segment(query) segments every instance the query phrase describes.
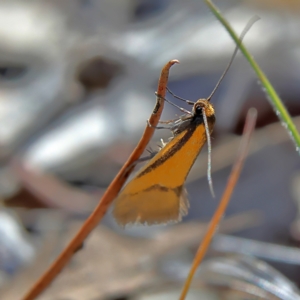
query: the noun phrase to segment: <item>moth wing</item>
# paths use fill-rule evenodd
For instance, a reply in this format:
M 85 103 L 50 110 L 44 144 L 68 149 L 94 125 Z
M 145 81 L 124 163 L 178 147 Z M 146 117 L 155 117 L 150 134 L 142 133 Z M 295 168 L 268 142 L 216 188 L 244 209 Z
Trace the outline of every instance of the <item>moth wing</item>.
M 122 193 L 116 198 L 114 207 L 113 214 L 118 224 L 122 225 L 138 223 L 151 225 L 154 224 L 159 224 L 171 222 L 178 222 L 187 214 L 189 206 L 186 190 L 182 186 L 177 188 L 170 188 L 159 185 L 153 185 L 147 189 L 134 194 L 126 193 Z

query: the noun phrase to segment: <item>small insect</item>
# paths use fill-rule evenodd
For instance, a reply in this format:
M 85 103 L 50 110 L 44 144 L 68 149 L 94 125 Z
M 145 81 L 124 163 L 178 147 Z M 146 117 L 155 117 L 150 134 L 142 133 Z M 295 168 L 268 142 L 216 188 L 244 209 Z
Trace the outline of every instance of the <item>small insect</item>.
M 173 133 L 173 138 L 166 144 L 162 148 L 150 161 L 141 168 L 115 199 L 113 211 L 113 216 L 120 225 L 139 223 L 148 225 L 180 221 L 188 212 L 189 204 L 186 191 L 184 185 L 188 174 L 202 148 L 207 140 L 208 144 L 208 179 L 212 193 L 213 194 L 211 175 L 211 148 L 210 135 L 213 130 L 216 118 L 214 108 L 210 101 L 230 67 L 238 49 L 237 45 L 228 65 L 219 80 L 209 97 L 205 99 L 200 99 L 194 102 L 181 98 L 171 93 L 175 97 L 188 103 L 194 107 L 191 112 L 179 107 L 166 99 L 164 100 L 177 107 L 186 114 L 172 122 L 170 128 Z M 241 42 L 245 34 L 254 22 L 249 22 L 242 33 L 240 39 Z

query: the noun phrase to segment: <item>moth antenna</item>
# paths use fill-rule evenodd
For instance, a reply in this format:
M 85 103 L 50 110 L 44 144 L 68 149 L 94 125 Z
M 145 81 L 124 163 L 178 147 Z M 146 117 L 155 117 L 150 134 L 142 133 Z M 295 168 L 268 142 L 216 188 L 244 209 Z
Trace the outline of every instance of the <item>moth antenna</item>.
M 185 99 L 176 95 L 167 87 L 166 86 L 167 91 L 175 98 L 185 102 L 190 105 L 194 105 L 196 103 L 187 99 Z
M 250 29 L 254 23 L 260 19 L 258 16 L 255 16 L 250 19 L 245 27 L 242 32 L 239 38 L 239 41 L 236 46 L 232 56 L 225 70 L 221 76 L 215 87 L 208 98 L 206 100 L 210 101 L 212 97 L 220 85 L 220 84 L 224 78 L 232 64 L 233 61 L 242 42 L 242 41 L 246 34 Z
M 211 172 L 211 153 L 212 151 L 210 134 L 209 129 L 207 118 L 205 112 L 205 108 L 202 108 L 202 113 L 205 127 L 207 140 L 208 150 L 208 159 L 207 174 L 207 178 L 211 194 L 212 194 L 213 198 L 215 198 L 215 196 L 212 179 Z
M 163 97 L 157 94 L 157 92 L 155 92 L 155 95 L 160 98 L 172 105 L 179 109 L 181 111 L 187 114 L 192 115 L 192 113 L 190 111 L 186 110 L 183 108 L 175 104 Z

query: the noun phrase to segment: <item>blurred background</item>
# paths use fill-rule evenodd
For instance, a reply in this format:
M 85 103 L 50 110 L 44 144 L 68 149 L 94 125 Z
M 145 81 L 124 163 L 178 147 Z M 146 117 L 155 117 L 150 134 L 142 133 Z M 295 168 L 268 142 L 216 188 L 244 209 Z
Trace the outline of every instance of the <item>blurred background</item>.
M 95 206 L 106 188 L 123 164 L 140 138 L 155 102 L 155 91 L 161 69 L 170 59 L 180 59 L 180 64 L 172 67 L 168 86 L 175 94 L 193 101 L 209 95 L 229 61 L 235 46 L 227 33 L 202 1 L 194 0 L 50 0 L 28 1 L 14 0 L 0 0 L 0 295 L 1 299 L 19 299 L 60 252 Z M 217 200 L 211 197 L 206 177 L 207 149 L 202 151 L 187 180 L 187 189 L 191 205 L 189 213 L 181 224 L 164 226 L 119 228 L 109 212 L 55 282 L 39 299 L 173 299 L 177 297 L 205 228 L 218 204 L 235 158 L 247 110 L 252 106 L 258 109 L 258 121 L 248 158 L 226 214 L 205 261 L 199 269 L 188 299 L 300 299 L 298 288 L 300 281 L 300 162 L 293 143 L 284 128 L 280 125 L 251 68 L 239 52 L 213 100 L 217 121 L 213 135 L 212 174 Z M 272 83 L 300 129 L 300 83 L 300 5 L 297 0 L 239 1 L 233 0 L 214 1 L 237 32 L 241 32 L 251 17 L 257 15 L 261 18 L 246 35 L 244 42 Z M 149 146 L 156 150 L 161 138 L 167 140 L 171 133 L 165 130 L 158 130 Z M 181 112 L 166 104 L 162 120 L 172 119 Z M 168 99 L 182 106 L 177 100 L 168 95 Z

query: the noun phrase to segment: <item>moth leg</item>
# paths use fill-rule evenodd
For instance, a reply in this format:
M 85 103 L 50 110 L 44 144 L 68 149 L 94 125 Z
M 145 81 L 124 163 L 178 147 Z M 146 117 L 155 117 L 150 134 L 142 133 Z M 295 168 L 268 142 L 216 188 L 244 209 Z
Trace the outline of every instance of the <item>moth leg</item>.
M 196 103 L 187 99 L 185 99 L 176 95 L 167 87 L 168 88 L 166 88 L 169 93 L 175 98 L 185 102 L 190 105 L 194 105 Z
M 179 119 L 177 118 L 175 119 L 163 121 L 159 121 L 159 123 L 164 124 L 168 124 L 173 123 Z
M 149 120 L 147 120 L 147 125 L 150 127 L 157 129 L 166 129 L 171 130 L 171 128 L 170 127 L 158 126 L 154 126 L 149 123 Z

